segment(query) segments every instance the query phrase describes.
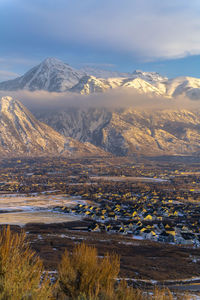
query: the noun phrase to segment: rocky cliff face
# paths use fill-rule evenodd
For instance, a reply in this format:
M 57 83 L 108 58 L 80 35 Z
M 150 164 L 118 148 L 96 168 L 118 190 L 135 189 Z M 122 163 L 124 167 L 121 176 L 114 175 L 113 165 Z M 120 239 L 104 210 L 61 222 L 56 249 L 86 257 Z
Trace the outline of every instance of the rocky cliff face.
M 138 111 L 130 108 L 111 112 L 106 109 L 86 109 L 82 110 L 73 108 L 65 111 L 45 114 L 39 116 L 39 118 L 66 136 L 70 136 L 77 139 L 82 142 L 87 141 L 99 147 L 116 155 L 141 154 L 151 155 L 174 154 L 190 154 L 200 152 L 200 116 L 199 112 L 195 112 L 184 110 L 165 110 L 153 112 L 147 111 Z

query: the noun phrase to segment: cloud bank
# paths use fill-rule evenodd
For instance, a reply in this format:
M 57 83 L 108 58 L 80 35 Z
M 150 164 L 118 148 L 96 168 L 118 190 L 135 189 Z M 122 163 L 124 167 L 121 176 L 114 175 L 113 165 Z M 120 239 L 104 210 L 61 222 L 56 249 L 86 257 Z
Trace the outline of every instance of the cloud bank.
M 165 1 L 155 0 L 126 0 L 122 1 L 114 0 L 76 0 L 72 1 L 68 0 L 60 0 L 56 1 L 52 0 L 15 0 L 13 1 L 2 1 L 0 4 L 0 30 L 2 46 L 5 40 L 8 46 L 15 44 L 16 49 L 20 47 L 39 47 L 44 44 L 48 47 L 60 48 L 63 47 L 71 47 L 71 50 L 76 48 L 85 49 L 89 48 L 95 51 L 110 51 L 114 53 L 126 53 L 142 60 L 154 60 L 162 58 L 167 59 L 184 57 L 190 55 L 200 54 L 200 4 L 199 0 L 169 0 Z M 12 23 L 7 21 L 12 19 Z
M 66 93 L 58 93 L 43 91 L 38 91 L 32 92 L 23 90 L 23 91 L 12 92 L 2 91 L 0 93 L 0 97 L 7 96 L 11 96 L 21 102 L 33 113 L 37 112 L 59 111 L 66 110 L 73 107 L 78 108 L 84 109 L 91 108 L 105 108 L 112 110 L 127 108 L 132 108 L 143 111 L 144 110 L 152 111 L 165 110 L 180 110 L 184 109 L 191 110 L 200 111 L 199 101 L 195 101 L 182 96 L 175 98 L 168 98 L 157 96 L 151 96 L 138 94 L 134 89 L 129 88 L 127 89 L 120 89 L 110 90 L 104 93 L 95 94 L 89 95 L 83 95 L 65 92 Z

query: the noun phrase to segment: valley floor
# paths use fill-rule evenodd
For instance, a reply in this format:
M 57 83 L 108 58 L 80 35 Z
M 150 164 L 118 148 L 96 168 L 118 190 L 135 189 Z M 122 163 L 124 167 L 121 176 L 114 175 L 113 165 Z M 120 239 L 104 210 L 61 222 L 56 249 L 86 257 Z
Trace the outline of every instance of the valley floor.
M 11 229 L 18 232 L 23 228 L 32 247 L 44 261 L 45 267 L 51 274 L 56 274 L 57 266 L 65 249 L 71 251 L 76 243 L 84 242 L 97 247 L 100 258 L 108 252 L 115 252 L 119 254 L 121 259 L 121 265 L 120 278 L 125 278 L 131 285 L 150 288 L 154 285 L 166 285 L 172 288 L 179 288 L 199 291 L 200 281 L 200 250 L 198 239 L 200 235 L 199 224 L 200 190 L 200 163 L 196 161 L 186 161 L 182 158 L 175 163 L 167 158 L 162 160 L 152 160 L 144 158 L 140 161 L 133 158 L 110 158 L 104 159 L 95 157 L 90 159 L 42 158 L 26 158 L 1 160 L 0 167 L 0 218 L 1 228 L 5 224 L 11 224 Z M 157 230 L 160 234 L 164 232 L 167 239 L 157 242 L 154 235 L 148 233 Z M 16 214 L 29 214 L 29 218 L 23 224 L 17 222 Z M 45 222 L 41 215 L 45 211 L 49 216 L 49 221 Z M 123 228 L 118 231 L 110 230 L 114 224 Z M 37 224 L 33 218 L 33 213 L 37 215 Z M 56 215 L 58 223 L 54 221 L 52 213 Z M 133 229 L 137 231 L 137 235 L 132 234 Z M 178 236 L 183 238 L 177 241 Z

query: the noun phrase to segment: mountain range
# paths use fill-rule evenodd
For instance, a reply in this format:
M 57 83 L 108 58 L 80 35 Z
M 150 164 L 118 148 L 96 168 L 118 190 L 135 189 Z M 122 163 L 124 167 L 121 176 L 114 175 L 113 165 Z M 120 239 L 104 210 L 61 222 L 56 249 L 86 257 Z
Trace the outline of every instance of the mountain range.
M 200 99 L 200 79 L 191 77 L 178 77 L 173 79 L 169 79 L 155 72 L 145 72 L 138 70 L 131 73 L 124 73 L 100 70 L 93 68 L 83 68 L 78 70 L 63 62 L 55 58 L 47 58 L 38 65 L 34 67 L 22 76 L 12 80 L 5 81 L 0 83 L 0 90 L 6 91 L 27 90 L 31 91 L 42 90 L 53 92 L 70 92 L 82 94 L 90 94 L 104 92 L 108 90 L 117 88 L 122 89 L 132 88 L 141 94 L 156 95 L 161 95 L 165 97 L 170 97 L 185 96 L 191 99 Z
M 122 156 L 139 154 L 146 155 L 200 155 L 200 110 L 184 109 L 158 109 L 160 108 L 148 110 L 144 108 L 139 110 L 129 107 L 109 109 L 105 107 L 67 107 L 62 109 L 56 108 L 52 111 L 47 108 L 41 111 L 39 104 L 34 117 L 21 102 L 5 95 L 0 101 L 0 155 L 50 155 L 85 156 L 90 155 L 97 156 L 113 155 Z M 92 74 L 91 68 L 77 70 L 54 58 L 48 58 L 39 65 L 35 67 L 19 78 L 0 83 L 0 89 L 8 95 L 8 91 L 27 90 L 33 91 L 44 90 L 51 92 L 68 92 L 82 94 L 94 94 L 117 88 L 122 90 L 131 88 L 138 93 L 152 97 L 156 95 L 165 97 L 171 101 L 178 96 L 185 96 L 197 101 L 200 97 L 200 79 L 189 77 L 180 77 L 173 79 L 169 79 L 154 72 L 143 72 L 138 70 L 132 73 L 114 74 L 118 77 L 108 77 L 108 71 L 105 75 L 102 70 L 99 76 Z
M 132 155 L 136 154 L 149 155 L 200 155 L 200 111 L 194 111 L 182 109 L 168 109 L 152 111 L 147 110 L 140 111 L 132 108 L 118 109 L 111 111 L 105 108 L 72 108 L 60 111 L 37 113 L 37 117 L 44 122 L 51 126 L 56 130 L 66 136 L 69 136 L 82 142 L 89 142 L 115 155 L 120 156 Z

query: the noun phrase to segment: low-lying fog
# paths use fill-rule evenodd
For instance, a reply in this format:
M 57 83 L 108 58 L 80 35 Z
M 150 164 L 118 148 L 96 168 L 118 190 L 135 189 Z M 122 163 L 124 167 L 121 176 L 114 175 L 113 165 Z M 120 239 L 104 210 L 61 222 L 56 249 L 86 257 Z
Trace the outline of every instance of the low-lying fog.
M 95 107 L 100 108 L 104 107 L 110 110 L 121 108 L 132 107 L 139 110 L 152 110 L 175 109 L 183 109 L 194 110 L 199 109 L 199 100 L 192 100 L 183 96 L 181 96 L 174 98 L 169 98 L 160 96 L 140 94 L 131 88 L 116 89 L 105 91 L 107 92 L 102 93 L 86 95 L 82 95 L 68 92 L 61 93 L 42 91 L 36 91 L 32 92 L 24 90 L 23 91 L 7 92 L 0 91 L 0 97 L 5 96 L 11 96 L 16 99 L 20 101 L 29 109 L 34 113 L 34 111 L 49 111 L 62 110 L 71 107 L 85 108 L 90 107 Z

